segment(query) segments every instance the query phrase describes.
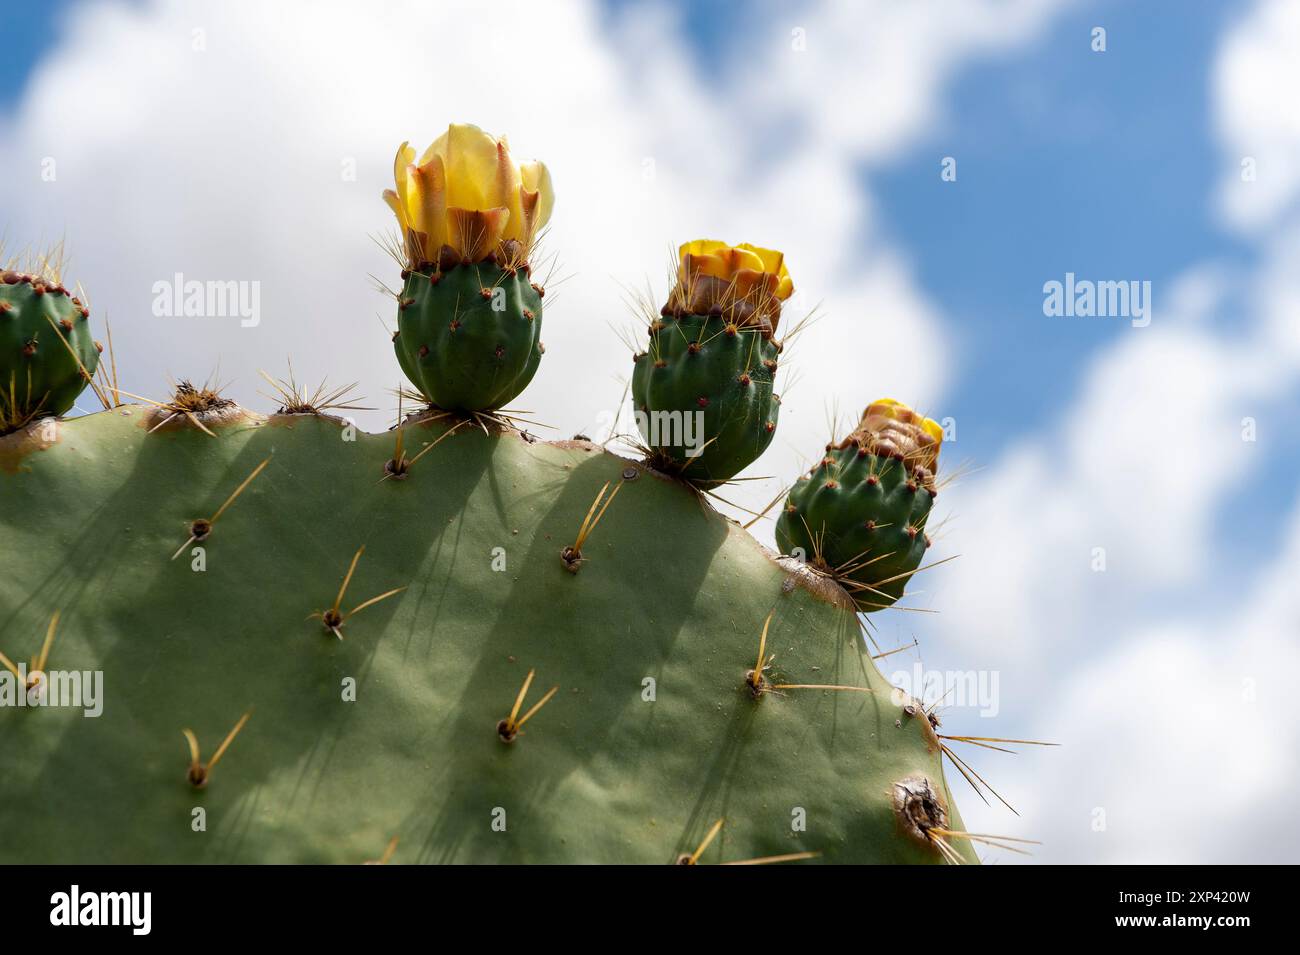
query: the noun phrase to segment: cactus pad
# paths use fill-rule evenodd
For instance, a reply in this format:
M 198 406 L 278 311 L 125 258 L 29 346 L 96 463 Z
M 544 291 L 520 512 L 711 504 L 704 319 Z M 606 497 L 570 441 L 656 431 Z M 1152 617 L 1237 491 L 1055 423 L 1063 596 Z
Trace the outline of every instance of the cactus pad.
M 37 652 L 52 613 L 62 613 L 46 669 L 103 674 L 102 714 L 87 719 L 77 707 L 0 707 L 6 769 L 0 776 L 0 860 L 7 862 L 365 862 L 398 838 L 391 862 L 673 862 L 694 852 L 721 818 L 723 825 L 698 863 L 812 854 L 820 862 L 942 862 L 926 827 L 962 828 L 940 766 L 940 747 L 924 711 L 895 695 L 865 652 L 853 606 L 836 584 L 765 552 L 741 529 L 702 507 L 688 489 L 586 443 L 538 444 L 509 431 L 456 430 L 414 463 L 403 481 L 383 479 L 395 437 L 358 434 L 335 418 L 244 414 L 213 425 L 217 441 L 192 427 L 149 432 L 150 411 L 132 405 L 0 439 L 0 649 L 16 660 Z M 606 484 L 622 488 L 586 541 L 581 574 L 567 573 L 559 556 Z M 449 433 L 447 422 L 422 421 L 402 426 L 411 452 Z M 169 559 L 199 518 L 211 519 L 204 539 Z M 342 616 L 326 615 L 347 575 Z M 952 849 L 975 862 L 965 840 Z

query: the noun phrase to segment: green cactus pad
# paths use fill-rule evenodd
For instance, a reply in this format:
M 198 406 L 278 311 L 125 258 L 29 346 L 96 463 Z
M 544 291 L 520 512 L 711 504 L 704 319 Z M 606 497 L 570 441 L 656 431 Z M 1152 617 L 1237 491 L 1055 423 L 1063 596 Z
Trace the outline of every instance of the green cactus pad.
M 919 567 L 930 541 L 924 531 L 935 494 L 925 481 L 917 481 L 901 459 L 871 454 L 852 442 L 846 448 L 831 448 L 821 463 L 793 486 L 776 526 L 776 541 L 783 554 L 799 556 L 826 570 L 834 571 L 861 587 L 853 592 L 860 608 L 868 612 L 891 606 L 901 597 L 913 572 Z
M 0 646 L 13 661 L 37 654 L 52 613 L 62 612 L 46 670 L 103 673 L 102 715 L 90 719 L 74 708 L 0 706 L 0 862 L 363 862 L 399 838 L 392 862 L 671 863 L 694 850 L 719 818 L 726 821 L 700 863 L 814 852 L 818 862 L 942 862 L 916 820 L 963 829 L 943 777 L 938 742 L 923 710 L 894 694 L 865 651 L 853 607 L 835 584 L 770 555 L 737 526 L 702 508 L 690 490 L 586 443 L 536 444 L 515 433 L 458 429 L 413 465 L 403 480 L 383 479 L 395 436 L 358 434 L 338 420 L 311 416 L 241 417 L 213 426 L 217 440 L 191 428 L 148 433 L 149 411 L 131 406 L 0 439 Z M 339 640 L 307 615 L 330 607 L 353 556 L 364 543 L 342 610 L 401 586 L 405 590 L 345 620 Z M 580 573 L 568 573 L 561 558 L 601 487 L 624 484 L 584 545 Z M 184 729 L 191 728 L 206 760 L 242 714 L 253 714 L 200 789 L 191 787 Z M 537 671 L 520 713 L 558 689 L 509 744 L 497 734 L 530 670 Z M 270 461 L 196 544 L 176 547 L 266 460 Z M 757 698 L 747 681 L 769 613 L 766 651 L 776 655 Z M 446 433 L 447 420 L 404 425 L 408 454 Z M 783 683 L 863 686 L 871 692 L 777 688 Z M 968 842 L 953 839 L 953 850 L 976 862 Z
M 780 399 L 773 391 L 779 346 L 755 328 L 735 325 L 720 317 L 686 315 L 678 319 L 668 315 L 651 327 L 649 350 L 636 356 L 631 388 L 638 426 L 656 465 L 677 471 L 699 486 L 710 487 L 727 481 L 759 457 L 771 442 L 776 428 Z
M 407 377 L 434 407 L 465 412 L 498 410 L 524 390 L 537 370 L 544 348 L 540 340 L 542 317 L 542 289 L 530 284 L 527 267 L 503 269 L 488 260 L 477 264 L 459 265 L 442 271 L 406 272 L 398 313 L 398 331 L 393 341 L 398 360 Z
M 27 274 L 7 270 L 0 281 L 0 431 L 39 416 L 62 415 L 72 407 L 98 365 L 99 351 L 90 334 L 87 309 L 58 284 Z

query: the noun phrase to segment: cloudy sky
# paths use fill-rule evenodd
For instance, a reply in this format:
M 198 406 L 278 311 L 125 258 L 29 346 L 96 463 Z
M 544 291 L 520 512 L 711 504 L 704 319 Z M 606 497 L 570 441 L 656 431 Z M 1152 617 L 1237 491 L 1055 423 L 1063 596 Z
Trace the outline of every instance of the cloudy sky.
M 881 663 L 914 683 L 915 671 L 985 680 L 987 694 L 950 693 L 941 711 L 949 732 L 1050 740 L 1064 745 L 1010 756 L 976 749 L 971 762 L 1021 813 L 961 796 L 969 829 L 1043 840 L 1038 862 L 1294 862 L 1300 709 L 1289 704 L 1290 675 L 1300 670 L 1300 508 L 1293 476 L 1300 452 L 1300 164 L 1300 5 L 1287 0 L 1103 2 L 980 0 L 782 4 L 607 2 L 506 3 L 68 2 L 6 4 L 7 55 L 0 63 L 0 227 L 11 248 L 66 237 L 75 279 L 113 324 L 124 388 L 156 397 L 172 378 L 219 376 L 241 403 L 269 411 L 257 369 L 362 384 L 372 430 L 391 424 L 399 375 L 389 341 L 393 307 L 372 285 L 395 270 L 373 239 L 392 227 L 380 197 L 399 141 L 425 145 L 453 120 L 508 134 L 516 153 L 546 161 L 558 195 L 548 245 L 565 280 L 547 300 L 545 362 L 520 404 L 563 436 L 600 433 L 616 413 L 630 367 L 628 288 L 663 296 L 671 248 L 703 236 L 784 249 L 798 291 L 789 308 L 824 316 L 797 342 L 777 440 L 731 498 L 762 506 L 870 399 L 896 396 L 954 424 L 943 467 L 964 476 L 940 496 L 937 556 L 961 557 L 917 579 L 906 610 L 873 615 L 880 645 L 921 644 Z M 260 320 L 156 317 L 153 284 L 175 277 L 260 283 Z M 1044 283 L 1077 279 L 1150 282 L 1150 320 L 1045 315 Z

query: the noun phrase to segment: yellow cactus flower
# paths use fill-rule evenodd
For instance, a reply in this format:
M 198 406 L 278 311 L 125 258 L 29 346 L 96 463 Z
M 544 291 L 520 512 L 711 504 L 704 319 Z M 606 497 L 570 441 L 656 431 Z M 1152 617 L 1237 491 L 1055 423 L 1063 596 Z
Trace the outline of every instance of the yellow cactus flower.
M 680 246 L 676 285 L 665 308 L 665 313 L 718 314 L 737 324 L 757 326 L 768 336 L 775 332 L 779 320 L 781 305 L 793 293 L 793 285 L 781 252 L 744 244 L 732 247 L 721 241 L 700 239 Z
M 500 253 L 505 261 L 525 262 L 539 231 L 549 219 L 555 198 L 548 170 L 540 161 L 514 161 L 505 137 L 497 138 L 473 125 L 453 124 L 416 159 L 415 149 L 405 142 L 398 149 L 394 163 L 395 188 L 382 194 L 398 220 L 409 265 L 414 268 L 451 257 L 454 262 L 476 262 Z
M 923 469 L 922 477 L 928 487 L 937 464 L 944 433 L 940 425 L 897 400 L 885 398 L 871 403 L 864 411 L 860 423 L 853 433 L 841 443 L 841 448 L 852 441 L 873 454 L 887 455 L 903 459 L 909 468 Z

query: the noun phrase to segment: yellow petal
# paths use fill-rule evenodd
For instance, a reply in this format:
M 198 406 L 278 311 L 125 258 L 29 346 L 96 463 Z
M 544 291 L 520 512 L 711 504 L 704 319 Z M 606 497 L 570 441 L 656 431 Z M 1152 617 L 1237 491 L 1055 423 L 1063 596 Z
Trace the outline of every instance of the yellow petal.
M 770 294 L 770 289 L 776 282 L 775 277 L 753 269 L 740 269 L 732 274 L 730 281 L 734 298 L 738 300 L 748 300 L 752 302 L 758 302 Z
M 441 157 L 434 155 L 429 161 L 419 166 L 410 165 L 412 192 L 411 201 L 417 211 L 415 216 L 416 228 L 425 235 L 425 260 L 434 260 L 439 249 L 447 242 L 446 210 L 447 206 L 446 178 Z
M 855 435 L 865 448 L 878 446 L 892 454 L 902 454 L 910 466 L 920 467 L 932 472 L 937 466 L 944 435 L 940 425 L 898 401 L 885 398 L 871 403 L 865 410 Z M 892 421 L 898 424 L 886 424 Z
M 544 163 L 536 160 L 521 162 L 519 166 L 522 188 L 539 194 L 533 223 L 534 232 L 543 227 L 549 222 L 554 204 L 554 192 L 550 173 Z
M 497 140 L 476 126 L 465 124 L 454 124 L 426 150 L 425 159 L 437 154 L 442 157 L 447 178 L 448 206 L 471 210 L 485 210 L 497 207 L 492 195 L 495 191 L 495 172 L 497 161 Z
M 725 281 L 729 278 L 726 264 L 720 256 L 705 254 L 700 255 L 688 254 L 684 257 L 678 277 L 683 281 L 688 281 L 690 277 L 702 275 L 715 277 Z
M 398 148 L 394 161 L 394 178 L 396 193 L 401 207 L 409 223 L 410 213 L 407 197 L 407 167 L 414 161 L 415 151 L 407 142 L 403 142 Z
M 728 248 L 726 243 L 716 240 L 700 239 L 688 242 L 679 247 L 679 261 L 684 263 L 688 255 L 697 256 L 707 255 L 719 250 Z
M 768 271 L 762 258 L 742 246 L 729 249 L 716 253 L 724 261 L 729 272 L 733 275 L 741 271 L 750 271 L 761 273 Z
M 384 200 L 392 210 L 399 221 L 399 227 L 404 233 L 410 223 L 408 223 L 405 209 L 395 191 L 390 189 L 385 189 L 382 194 Z
M 419 172 L 419 168 L 411 163 L 404 171 L 404 178 L 406 198 L 406 214 L 412 228 L 423 232 L 425 226 L 423 209 L 425 185 Z
M 732 247 L 718 240 L 699 239 L 683 244 L 678 251 L 684 272 L 712 275 L 721 279 L 729 279 L 743 269 L 777 276 L 776 294 L 780 299 L 788 298 L 794 289 L 784 262 L 783 253 L 747 244 Z
M 677 287 L 670 295 L 668 307 L 678 311 L 685 309 L 697 314 L 719 308 L 728 319 L 761 328 L 766 338 L 774 335 L 780 316 L 781 302 L 792 294 L 793 286 L 785 266 L 783 253 L 747 244 L 732 247 L 718 240 L 700 239 L 680 245 Z
M 525 246 L 525 252 L 532 243 L 537 231 L 537 218 L 540 201 L 540 193 L 536 191 L 530 191 L 521 185 L 519 192 L 519 217 L 517 222 L 512 222 L 506 229 L 506 238 L 516 238 Z
M 865 414 L 878 414 L 895 420 L 917 424 L 927 435 L 934 439 L 936 446 L 942 443 L 944 433 L 942 427 L 935 421 L 923 416 L 905 404 L 894 399 L 884 398 L 871 403 Z
M 450 207 L 448 213 L 449 244 L 456 248 L 467 262 L 479 262 L 496 249 L 509 218 L 509 211 L 504 208 L 478 210 Z
M 897 400 L 889 398 L 883 398 L 872 402 L 868 410 L 874 409 L 878 413 L 891 417 L 896 417 L 911 410 L 906 404 Z
M 502 207 L 508 209 L 509 219 L 502 238 L 521 238 L 520 231 L 524 225 L 521 209 L 521 180 L 520 171 L 511 158 L 507 144 L 502 140 L 496 140 L 496 160 L 492 193 L 489 198 L 493 207 Z
M 793 286 L 782 252 L 754 246 L 743 243 L 737 247 L 752 253 L 760 258 L 763 262 L 763 271 L 777 276 L 779 280 L 775 294 L 782 300 L 788 298 L 793 291 Z
M 759 247 L 746 243 L 741 243 L 736 247 L 757 256 L 763 264 L 763 271 L 779 275 L 784 271 L 784 256 L 782 252 Z

